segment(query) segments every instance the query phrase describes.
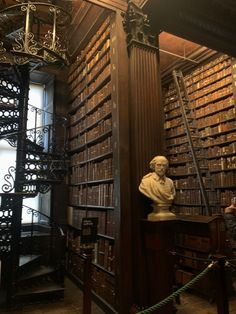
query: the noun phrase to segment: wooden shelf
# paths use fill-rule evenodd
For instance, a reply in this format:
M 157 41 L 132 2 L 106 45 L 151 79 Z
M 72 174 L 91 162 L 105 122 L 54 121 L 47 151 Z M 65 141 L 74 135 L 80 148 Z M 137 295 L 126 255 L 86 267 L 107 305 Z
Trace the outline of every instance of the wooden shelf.
M 236 101 L 235 96 L 236 95 L 234 78 L 232 74 L 232 60 L 229 56 L 223 55 L 202 66 L 197 66 L 195 70 L 185 76 L 185 81 L 191 102 L 190 105 L 194 112 L 195 116 L 195 125 L 202 141 L 202 154 L 205 154 L 205 159 L 209 169 L 210 178 L 214 190 L 216 203 L 220 205 L 223 199 L 226 204 L 225 198 L 230 205 L 230 199 L 235 193 L 235 188 L 233 185 L 236 181 L 235 170 L 233 158 L 236 153 L 235 136 L 236 124 L 235 105 Z M 194 177 L 197 183 L 197 173 L 193 172 L 189 172 L 189 164 L 192 159 L 186 132 L 183 122 L 181 109 L 178 103 L 176 92 L 172 83 L 164 96 L 164 105 L 166 140 L 167 154 L 170 166 L 170 176 L 174 178 L 177 192 L 177 200 L 179 193 L 182 193 L 184 202 L 177 202 L 180 211 L 186 207 L 186 211 L 199 215 L 199 202 L 194 201 L 193 196 L 189 198 L 188 191 L 192 190 L 196 191 L 201 189 L 194 184 Z M 223 192 L 223 184 L 226 188 Z M 206 180 L 205 174 L 202 179 Z

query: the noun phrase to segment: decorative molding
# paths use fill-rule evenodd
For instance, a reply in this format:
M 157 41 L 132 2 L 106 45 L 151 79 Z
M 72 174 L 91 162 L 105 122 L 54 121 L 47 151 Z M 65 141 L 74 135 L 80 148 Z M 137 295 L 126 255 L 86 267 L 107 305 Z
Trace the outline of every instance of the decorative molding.
M 143 13 L 142 9 L 135 4 L 134 2 L 130 1 L 128 3 L 128 7 L 126 13 L 123 13 L 122 15 L 124 19 L 123 22 L 123 26 L 125 31 L 127 35 L 126 39 L 128 48 L 128 50 L 132 42 L 143 44 L 150 46 L 156 46 L 155 40 L 155 36 L 151 35 L 149 20 L 147 15 Z

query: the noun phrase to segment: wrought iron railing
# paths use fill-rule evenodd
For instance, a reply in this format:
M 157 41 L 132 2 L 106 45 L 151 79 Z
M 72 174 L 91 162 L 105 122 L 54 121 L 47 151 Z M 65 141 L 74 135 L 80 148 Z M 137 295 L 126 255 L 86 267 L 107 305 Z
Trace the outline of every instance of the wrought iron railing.
M 64 260 L 65 236 L 62 227 L 51 219 L 51 217 L 40 211 L 32 208 L 26 205 L 23 205 L 23 209 L 26 209 L 26 213 L 31 217 L 26 221 L 30 221 L 28 223 L 22 224 L 22 238 L 21 253 L 39 254 L 43 256 L 44 261 L 49 264 L 54 264 L 60 262 Z M 45 237 L 45 241 L 41 241 L 43 236 Z
M 45 193 L 50 189 L 53 183 L 63 180 L 67 167 L 66 159 L 67 127 L 66 125 L 67 121 L 65 117 L 59 116 L 45 110 L 29 105 L 28 108 L 31 128 L 26 130 L 22 131 L 22 135 L 25 135 L 26 141 L 26 147 L 24 165 L 24 170 L 20 169 L 24 174 L 22 177 L 22 182 L 18 182 L 18 184 L 22 184 L 22 190 L 30 195 L 35 196 L 38 192 Z M 16 170 L 14 166 L 10 166 L 4 178 L 6 182 L 2 187 L 2 192 L 7 193 L 13 192 L 16 188 L 15 183 L 15 176 Z M 8 134 L 0 134 L 0 139 L 6 139 L 12 147 L 17 147 L 17 135 L 20 132 L 10 129 Z

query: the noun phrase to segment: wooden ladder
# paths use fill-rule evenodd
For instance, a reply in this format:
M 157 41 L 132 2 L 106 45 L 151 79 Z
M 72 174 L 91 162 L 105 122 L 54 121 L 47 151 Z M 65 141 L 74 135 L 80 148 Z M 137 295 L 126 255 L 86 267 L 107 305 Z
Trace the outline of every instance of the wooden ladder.
M 172 73 L 177 93 L 177 97 L 179 102 L 180 107 L 183 121 L 193 161 L 194 166 L 196 170 L 203 202 L 205 208 L 205 212 L 203 214 L 212 216 L 212 211 L 209 204 L 208 197 L 202 174 L 204 172 L 206 176 L 205 178 L 209 184 L 209 185 L 212 190 L 212 182 L 210 174 L 208 164 L 207 166 L 204 150 L 202 143 L 201 137 L 198 130 L 197 126 L 193 107 L 190 102 L 185 83 L 183 75 L 181 71 L 173 70 Z

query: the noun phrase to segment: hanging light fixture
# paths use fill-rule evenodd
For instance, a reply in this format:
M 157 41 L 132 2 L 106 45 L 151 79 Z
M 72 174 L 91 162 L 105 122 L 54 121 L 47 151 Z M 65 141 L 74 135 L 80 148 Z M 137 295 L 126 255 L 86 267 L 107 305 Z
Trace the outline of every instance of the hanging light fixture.
M 66 43 L 62 41 L 62 35 L 70 23 L 71 19 L 70 14 L 63 8 L 53 4 L 49 1 L 42 1 L 38 2 L 34 1 L 24 1 L 15 0 L 16 4 L 8 6 L 1 10 L 0 11 L 0 63 L 20 64 L 21 65 L 30 62 L 36 63 L 40 62 L 52 64 L 51 63 L 67 64 L 69 63 Z M 12 4 L 13 0 L 7 2 Z

